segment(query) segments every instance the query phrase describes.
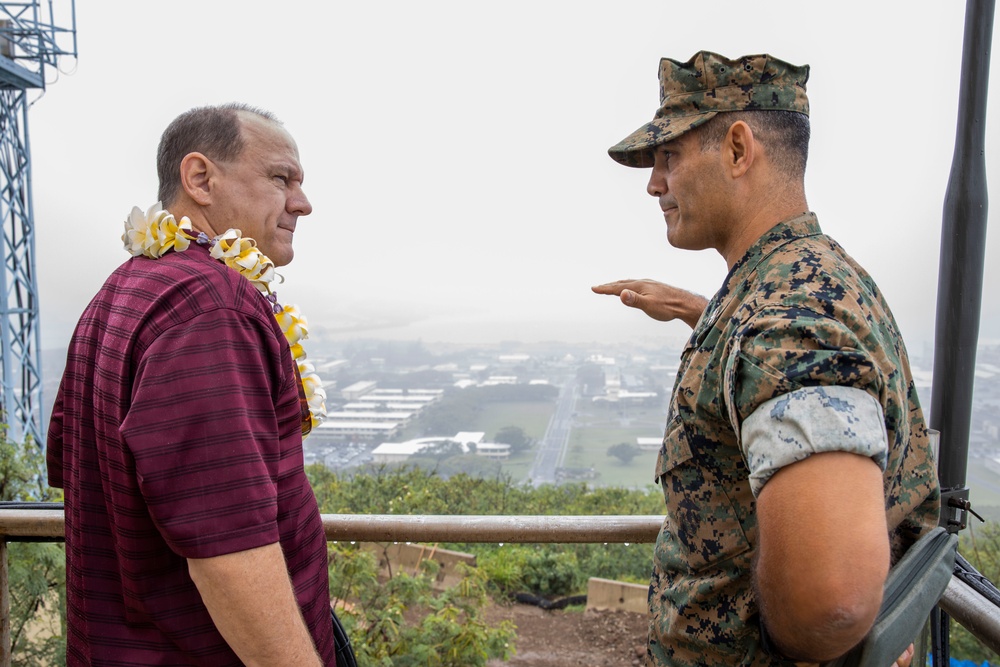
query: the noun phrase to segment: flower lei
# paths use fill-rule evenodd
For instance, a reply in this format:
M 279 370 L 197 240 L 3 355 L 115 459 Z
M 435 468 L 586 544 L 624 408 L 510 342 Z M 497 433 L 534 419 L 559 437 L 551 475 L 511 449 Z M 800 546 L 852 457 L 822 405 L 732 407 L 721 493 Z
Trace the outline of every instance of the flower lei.
M 253 238 L 242 238 L 240 230 L 231 229 L 211 239 L 203 232 L 194 233 L 189 219 L 183 216 L 179 222 L 157 202 L 144 213 L 138 207 L 134 207 L 125 222 L 125 230 L 122 239 L 126 251 L 132 255 L 158 259 L 169 251 L 182 252 L 187 250 L 191 241 L 208 246 L 211 256 L 235 270 L 249 280 L 268 301 L 277 322 L 284 334 L 299 372 L 310 413 L 312 429 L 316 427 L 326 418 L 325 391 L 312 363 L 307 360 L 301 341 L 308 338 L 307 322 L 296 307 L 291 305 L 281 306 L 277 301 L 277 293 L 271 290 L 270 285 L 277 276 L 273 262 L 258 249 Z

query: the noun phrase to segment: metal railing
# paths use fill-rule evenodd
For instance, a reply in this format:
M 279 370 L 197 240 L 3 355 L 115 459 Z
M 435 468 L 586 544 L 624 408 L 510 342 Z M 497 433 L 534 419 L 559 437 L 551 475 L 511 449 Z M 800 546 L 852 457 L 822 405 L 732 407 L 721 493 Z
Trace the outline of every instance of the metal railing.
M 563 515 L 471 516 L 463 515 L 380 515 L 324 514 L 322 518 L 327 541 L 386 542 L 512 543 L 633 543 L 654 543 L 662 523 L 660 515 L 573 516 Z M 0 667 L 9 667 L 11 658 L 7 558 L 7 543 L 11 541 L 61 541 L 64 536 L 64 515 L 62 509 L 5 509 L 0 514 Z M 940 602 L 940 607 L 993 651 L 1000 652 L 1000 614 L 996 607 L 959 579 L 953 577 Z

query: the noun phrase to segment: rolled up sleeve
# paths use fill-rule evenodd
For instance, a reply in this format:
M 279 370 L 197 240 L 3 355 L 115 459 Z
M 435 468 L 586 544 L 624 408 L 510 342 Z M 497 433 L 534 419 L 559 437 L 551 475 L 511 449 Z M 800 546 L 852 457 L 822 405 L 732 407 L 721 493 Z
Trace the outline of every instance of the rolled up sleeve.
M 881 405 L 866 391 L 852 387 L 838 386 L 803 387 L 764 402 L 744 421 L 741 431 L 742 448 L 750 471 L 751 489 L 755 496 L 779 469 L 802 460 L 815 453 L 841 451 L 853 453 L 870 458 L 884 471 L 887 459 L 887 434 Z

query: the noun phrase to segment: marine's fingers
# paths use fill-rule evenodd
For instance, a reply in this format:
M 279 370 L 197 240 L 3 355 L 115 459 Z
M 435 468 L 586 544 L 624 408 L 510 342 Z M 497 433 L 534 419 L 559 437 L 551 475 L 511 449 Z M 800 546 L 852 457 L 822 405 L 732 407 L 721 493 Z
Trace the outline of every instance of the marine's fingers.
M 591 287 L 592 291 L 599 294 L 618 295 L 630 284 L 636 281 L 629 279 L 624 279 L 598 285 Z

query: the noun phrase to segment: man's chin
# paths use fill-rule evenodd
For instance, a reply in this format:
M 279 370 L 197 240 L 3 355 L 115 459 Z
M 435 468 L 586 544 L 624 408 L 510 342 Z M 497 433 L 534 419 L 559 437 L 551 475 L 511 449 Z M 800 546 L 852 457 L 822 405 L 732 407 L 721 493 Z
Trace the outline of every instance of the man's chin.
M 674 247 L 680 249 L 688 249 L 685 245 L 683 235 L 676 228 L 668 227 L 666 235 L 669 244 Z
M 276 267 L 286 266 L 291 262 L 294 256 L 294 251 L 291 244 L 279 244 L 275 247 L 262 247 L 258 242 L 258 247 L 263 254 L 267 256 Z
M 697 242 L 697 239 L 687 239 L 681 234 L 676 231 L 672 233 L 668 229 L 667 236 L 668 243 L 673 247 L 681 250 L 698 251 L 707 249 L 711 247 L 703 242 Z

